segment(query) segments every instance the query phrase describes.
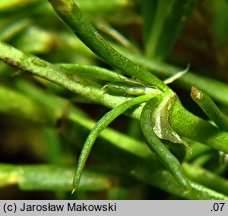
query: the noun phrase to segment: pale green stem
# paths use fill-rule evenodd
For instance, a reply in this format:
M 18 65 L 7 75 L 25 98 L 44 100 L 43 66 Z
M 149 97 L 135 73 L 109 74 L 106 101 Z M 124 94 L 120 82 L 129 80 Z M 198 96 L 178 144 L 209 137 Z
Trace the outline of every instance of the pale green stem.
M 62 86 L 91 100 L 104 105 L 108 107 L 115 107 L 120 104 L 126 101 L 127 97 L 114 96 L 106 93 L 101 89 L 91 86 L 84 85 L 80 83 L 85 81 L 82 79 L 76 81 L 71 79 L 58 67 L 32 55 L 24 53 L 3 42 L 0 42 L 0 59 L 7 63 L 20 69 L 26 71 L 43 78 L 56 83 Z M 214 148 L 225 153 L 228 153 L 228 133 L 220 131 L 216 127 L 201 119 L 195 116 L 184 108 L 178 100 L 177 100 L 173 107 L 172 112 L 169 119 L 171 127 L 177 132 L 180 136 L 189 138 L 197 141 Z M 141 108 L 131 111 L 131 116 L 139 119 L 141 112 Z

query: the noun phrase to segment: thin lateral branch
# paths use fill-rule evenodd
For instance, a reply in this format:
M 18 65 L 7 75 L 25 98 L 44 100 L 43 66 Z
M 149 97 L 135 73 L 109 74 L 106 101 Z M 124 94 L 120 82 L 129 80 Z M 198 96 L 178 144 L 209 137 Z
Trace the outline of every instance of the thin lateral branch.
M 69 77 L 64 69 L 59 67 L 56 65 L 50 63 L 30 54 L 25 53 L 3 42 L 0 42 L 0 59 L 6 63 L 19 69 L 53 82 L 69 90 L 87 98 L 91 100 L 104 105 L 111 108 L 116 106 L 122 103 L 128 99 L 125 97 L 115 96 L 105 93 L 101 88 L 97 88 L 93 86 L 89 86 L 85 80 L 81 79 L 76 80 Z M 138 117 L 140 116 L 140 110 L 138 114 L 132 113 L 133 116 Z

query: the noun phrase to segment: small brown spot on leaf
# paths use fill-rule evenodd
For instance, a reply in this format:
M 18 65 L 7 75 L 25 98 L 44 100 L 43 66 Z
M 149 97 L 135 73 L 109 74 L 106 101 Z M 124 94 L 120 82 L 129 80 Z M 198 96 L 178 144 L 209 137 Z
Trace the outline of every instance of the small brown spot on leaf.
M 192 98 L 196 100 L 200 100 L 201 98 L 201 94 L 197 87 L 196 86 L 192 86 L 191 93 Z

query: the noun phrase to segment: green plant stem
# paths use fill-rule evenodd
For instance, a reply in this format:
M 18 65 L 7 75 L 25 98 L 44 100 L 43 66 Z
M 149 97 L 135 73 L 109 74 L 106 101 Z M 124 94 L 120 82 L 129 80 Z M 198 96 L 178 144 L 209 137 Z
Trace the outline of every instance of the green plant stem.
M 223 113 L 220 110 L 209 96 L 201 90 L 194 86 L 193 86 L 191 91 L 191 95 L 192 99 L 196 102 L 211 120 L 221 129 L 225 131 L 228 131 L 228 117 Z
M 111 46 L 96 30 L 84 16 L 81 12 L 76 4 L 73 0 L 49 0 L 53 7 L 57 13 L 63 20 L 74 32 L 79 38 L 84 43 L 95 53 L 106 61 L 113 66 L 116 67 L 124 72 L 128 75 L 136 78 L 146 83 L 157 87 L 162 90 L 167 90 L 168 88 L 163 82 L 140 66 L 134 63 L 122 55 Z
M 186 163 L 183 163 L 183 167 L 186 173 L 186 175 L 190 177 L 191 179 L 192 180 L 207 187 L 220 192 L 228 196 L 228 181 L 225 179 L 221 177 L 198 166 Z
M 8 41 L 9 40 L 22 31 L 27 27 L 29 26 L 30 22 L 28 19 L 19 19 L 21 20 L 17 20 L 17 21 L 12 23 L 5 28 L 1 31 L 0 32 L 0 40 L 4 41 Z
M 228 199 L 228 198 L 223 195 L 212 190 L 208 189 L 201 185 L 191 182 L 192 189 L 190 193 L 184 193 L 184 190 L 178 185 L 173 177 L 149 150 L 147 146 L 143 143 L 128 136 L 112 129 L 105 129 L 101 135 L 102 138 L 108 142 L 101 142 L 97 145 L 94 146 L 93 153 L 96 157 L 106 162 L 109 166 L 111 170 L 114 169 L 125 174 L 127 174 L 141 181 L 159 188 L 177 196 L 187 199 Z M 49 125 L 53 127 L 56 124 L 50 124 L 50 120 L 47 116 L 47 113 L 51 113 L 50 117 L 52 122 L 56 122 L 61 115 L 63 105 L 66 101 L 53 95 L 48 94 L 42 90 L 36 88 L 30 84 L 23 83 L 23 93 L 29 97 L 23 96 L 26 98 L 33 98 L 33 106 L 40 110 L 36 115 L 36 121 L 46 126 Z M 77 110 L 78 109 L 72 108 L 68 116 L 69 121 L 71 121 L 87 130 L 91 130 L 96 123 Z M 69 187 L 66 187 L 66 184 L 58 179 L 58 188 L 65 190 L 72 190 L 72 171 L 71 176 L 67 176 L 67 180 Z M 20 116 L 29 119 L 32 115 L 25 112 L 26 108 L 23 103 L 17 103 L 17 109 L 22 110 Z M 42 185 L 46 182 L 39 180 L 36 187 L 44 189 Z M 45 190 L 55 190 L 56 186 L 49 185 Z M 29 187 L 32 191 L 32 184 L 29 183 L 29 179 L 27 178 Z M 8 98 L 8 105 L 13 101 Z M 36 169 L 34 173 L 39 173 Z M 18 91 L 16 95 L 20 95 Z M 38 121 L 42 118 L 42 122 Z M 48 174 L 52 175 L 52 171 Z M 22 188 L 26 190 L 26 186 Z M 63 175 L 64 171 L 60 173 Z
M 61 164 L 64 158 L 64 153 L 62 149 L 61 143 L 59 137 L 58 131 L 55 130 L 55 129 L 48 127 L 43 127 L 42 132 L 43 135 L 46 148 L 46 152 L 45 157 L 47 163 L 51 164 Z
M 155 52 L 157 51 L 156 48 L 163 45 L 159 44 L 161 43 L 158 43 L 159 39 L 159 36 L 163 36 L 161 35 L 160 35 L 163 29 L 163 25 L 167 16 L 168 12 L 172 6 L 173 0 L 171 3 L 163 0 L 159 0 L 161 1 L 156 1 L 156 5 L 153 5 L 152 10 L 152 12 L 150 9 L 150 13 L 153 12 L 151 13 L 155 14 L 152 20 L 150 20 L 151 24 L 150 22 L 150 30 L 147 36 L 147 40 L 145 42 L 144 40 L 145 50 L 145 55 L 150 58 L 155 57 L 159 57 L 161 56 L 156 56 Z M 146 2 L 147 3 L 143 6 L 145 7 L 149 4 Z M 147 24 L 149 24 L 149 21 L 148 22 Z
M 129 0 L 111 0 L 108 2 L 104 0 L 97 0 L 95 5 L 93 0 L 77 0 L 77 2 L 82 9 L 86 12 L 97 12 L 101 13 L 104 12 L 108 12 L 116 10 L 119 10 L 130 7 L 132 4 L 133 3 Z M 41 3 L 46 5 L 46 0 L 23 0 L 23 2 L 20 1 L 22 0 L 9 0 L 11 1 L 5 0 L 1 0 L 0 5 L 0 11 L 3 12 L 7 11 L 18 10 L 18 8 L 29 6 L 32 4 L 34 5 L 38 3 L 41 4 Z M 45 13 L 45 11 L 42 12 Z
M 133 3 L 129 0 L 112 0 L 108 2 L 105 0 L 96 0 L 96 4 L 94 4 L 94 0 L 77 0 L 78 5 L 82 8 L 83 11 L 88 12 L 96 12 L 100 13 L 105 12 L 117 11 L 131 6 L 132 4 Z
M 111 108 L 115 107 L 128 99 L 126 97 L 114 96 L 106 93 L 102 90 L 93 86 L 83 85 L 83 79 L 76 81 L 71 79 L 58 67 L 30 54 L 27 54 L 22 52 L 3 42 L 0 42 L 0 59 L 8 64 L 16 67 L 21 70 L 26 71 L 43 78 L 58 84 L 68 89 L 73 92 L 77 93 L 91 100 L 104 105 Z M 169 119 L 171 127 L 181 136 L 189 138 L 202 143 L 225 153 L 228 153 L 228 133 L 220 131 L 216 127 L 201 119 L 195 116 L 186 110 L 181 104 L 178 100 L 174 103 L 172 114 Z M 141 113 L 142 107 L 140 107 L 131 112 L 131 116 L 139 119 Z M 160 91 L 156 92 L 159 94 Z M 82 83 L 81 85 L 80 80 Z
M 12 1 L 5 0 L 1 0 L 0 5 L 0 11 L 11 10 L 12 10 L 13 7 L 14 9 L 20 7 L 29 6 L 27 5 L 33 4 L 39 1 L 44 1 L 42 0 L 23 0 L 23 2 L 22 2 L 19 0 L 10 0 Z
M 144 14 L 144 18 L 148 18 L 147 19 L 145 24 L 150 25 L 143 28 L 147 28 L 147 39 L 144 44 L 145 46 L 145 53 L 147 57 L 152 58 L 158 59 L 160 60 L 165 58 L 170 51 L 174 45 L 188 17 L 198 2 L 198 0 L 174 0 L 167 2 L 166 0 L 146 1 L 144 0 L 146 9 L 144 9 L 145 13 L 149 13 L 148 15 Z
M 73 79 L 68 77 L 66 71 L 65 71 L 57 66 L 49 63 L 34 56 L 30 54 L 26 54 L 3 42 L 0 42 L 0 59 L 9 64 L 16 67 L 21 70 L 26 71 L 43 78 L 53 82 L 68 89 L 73 92 L 77 93 L 91 100 L 102 104 L 108 107 L 114 107 L 123 102 L 128 98 L 125 97 L 113 96 L 106 93 L 100 88 L 97 88 L 93 86 L 88 86 L 86 81 L 82 79 Z
M 16 91 L 6 87 L 0 85 L 0 102 L 1 100 L 0 110 L 1 112 L 10 114 L 13 116 L 24 116 L 31 121 L 32 121 L 40 123 L 44 123 L 44 121 L 48 119 L 48 118 L 46 114 L 45 117 L 47 117 L 47 119 L 39 117 L 43 115 L 39 108 L 37 108 L 34 104 L 33 100 L 21 94 L 20 94 Z
M 174 105 L 171 111 L 169 120 L 171 126 L 180 136 L 189 138 L 191 139 L 207 145 L 213 148 L 228 154 L 228 133 L 222 131 L 216 127 L 210 124 L 206 121 L 201 119 L 189 112 L 185 109 L 183 107 L 179 100 L 176 100 Z
M 72 167 L 51 165 L 20 165 L 0 164 L 0 187 L 5 187 L 11 185 L 18 185 L 20 189 L 25 190 L 42 190 L 65 191 L 72 190 Z M 107 174 L 103 174 L 99 173 L 95 170 L 90 169 L 84 172 L 82 177 L 82 181 L 78 189 L 78 190 L 91 191 L 98 191 L 108 189 L 112 186 L 113 182 L 113 176 L 108 176 Z
M 183 197 L 186 199 L 212 199 L 212 197 L 216 197 L 216 199 L 223 199 L 227 200 L 228 197 L 220 194 L 197 183 L 190 181 L 191 187 L 191 191 L 186 193 L 186 189 L 183 189 L 175 180 L 172 174 L 162 167 L 158 160 L 153 156 L 149 157 L 147 156 L 146 158 L 136 150 L 134 146 L 135 151 L 130 154 L 126 154 L 132 147 L 130 142 L 127 146 L 122 146 L 123 142 L 120 138 L 119 142 L 116 142 L 112 149 L 107 149 L 107 143 L 102 144 L 94 146 L 94 153 L 98 159 L 103 160 L 107 157 L 109 162 L 107 165 L 107 168 L 121 171 L 120 168 L 123 168 L 125 175 L 128 174 L 143 182 L 154 186 L 173 194 L 179 197 Z M 112 154 L 108 154 L 111 150 Z M 123 151 L 118 151 L 121 149 Z

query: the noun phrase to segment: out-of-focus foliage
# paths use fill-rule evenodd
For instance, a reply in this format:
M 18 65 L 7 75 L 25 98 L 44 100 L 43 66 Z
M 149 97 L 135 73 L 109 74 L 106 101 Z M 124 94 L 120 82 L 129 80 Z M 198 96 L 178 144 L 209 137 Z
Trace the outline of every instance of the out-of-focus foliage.
M 56 14 L 47 0 L 0 0 L 0 41 L 17 48 L 8 47 L 10 59 L 5 58 L 0 65 L 0 199 L 160 199 L 225 199 L 228 195 L 227 166 L 227 155 L 215 149 L 216 138 L 208 141 L 209 145 L 202 143 L 183 137 L 191 147 L 192 153 L 184 156 L 182 147 L 174 148 L 168 141 L 165 143 L 176 157 L 181 160 L 186 175 L 192 182 L 193 192 L 185 195 L 172 176 L 156 157 L 147 147 L 137 120 L 124 116 L 113 122 L 109 128 L 103 131 L 90 155 L 78 192 L 71 196 L 73 174 L 81 148 L 89 132 L 95 124 L 109 109 L 115 107 L 133 95 L 114 93 L 109 90 L 106 85 L 111 82 L 124 82 L 144 90 L 147 86 L 139 84 L 135 77 L 124 76 L 123 72 L 109 65 L 83 44 Z M 190 62 L 190 71 L 169 85 L 177 94 L 184 106 L 195 115 L 207 120 L 209 119 L 190 97 L 191 85 L 196 85 L 210 96 L 224 114 L 228 115 L 228 75 L 227 71 L 228 63 L 228 2 L 224 0 L 187 1 L 177 0 L 167 1 L 141 0 L 75 0 L 82 11 L 102 36 L 115 48 L 125 56 L 160 78 L 164 79 L 184 69 Z M 19 53 L 32 58 L 34 65 L 29 62 L 19 65 L 12 61 L 19 58 Z M 184 125 L 189 134 L 194 133 L 192 137 L 207 135 L 207 131 L 202 132 L 196 128 Z M 127 112 L 127 116 L 137 118 L 139 114 L 132 109 Z M 220 142 L 218 148 L 227 149 L 228 143 Z M 1 45 L 0 54 L 2 60 L 5 54 L 1 51 L 8 46 Z M 33 54 L 50 63 L 42 68 L 46 63 L 32 56 Z M 227 132 L 220 132 L 222 138 L 227 141 Z M 183 119 L 172 123 L 174 125 L 188 120 Z M 39 76 L 31 75 L 31 71 L 40 73 Z M 27 72 L 22 72 L 22 68 L 27 66 Z M 77 70 L 81 71 L 77 75 L 73 74 Z M 115 77 L 109 72 L 117 72 Z M 88 75 L 97 72 L 101 75 Z M 41 73 L 47 73 L 41 79 Z M 78 83 L 77 88 L 71 83 Z

